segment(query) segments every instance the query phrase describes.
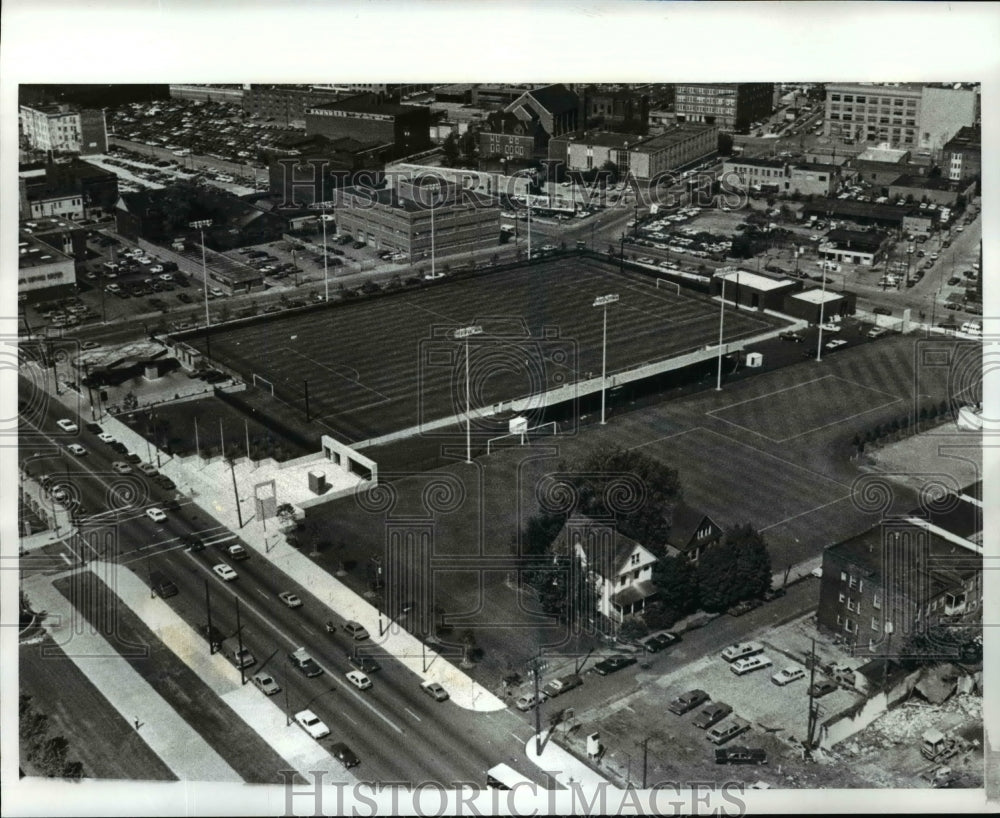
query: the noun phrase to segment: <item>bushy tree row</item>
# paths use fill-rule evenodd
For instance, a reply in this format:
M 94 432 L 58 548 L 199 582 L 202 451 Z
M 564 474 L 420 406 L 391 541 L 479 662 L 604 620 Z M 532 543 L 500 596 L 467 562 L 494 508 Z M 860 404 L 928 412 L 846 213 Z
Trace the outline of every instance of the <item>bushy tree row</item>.
M 62 735 L 50 735 L 50 724 L 48 716 L 37 711 L 33 706 L 31 696 L 23 694 L 19 698 L 19 735 L 26 760 L 44 776 L 80 779 L 84 773 L 82 762 L 68 759 L 69 743 Z

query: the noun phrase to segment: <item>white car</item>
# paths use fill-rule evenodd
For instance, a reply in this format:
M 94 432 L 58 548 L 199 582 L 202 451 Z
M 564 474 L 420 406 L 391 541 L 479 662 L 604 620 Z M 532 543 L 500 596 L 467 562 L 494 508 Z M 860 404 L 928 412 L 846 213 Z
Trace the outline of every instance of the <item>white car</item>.
M 232 581 L 238 578 L 238 573 L 225 563 L 213 566 L 212 571 L 225 581 Z
M 104 443 L 111 443 L 115 442 L 115 437 L 109 433 L 103 432 L 98 435 L 99 440 Z
M 209 289 L 209 296 L 213 298 L 217 298 L 222 297 L 225 295 L 224 291 L 217 287 L 213 287 Z
M 317 740 L 330 735 L 330 731 L 324 723 L 310 710 L 305 710 L 296 713 L 294 717 L 296 722 L 312 737 Z
M 837 333 L 841 331 L 841 326 L 838 324 L 830 322 L 825 323 L 820 325 L 820 329 L 824 332 L 829 333 Z
M 80 456 L 87 454 L 87 451 L 82 445 L 75 443 L 67 445 L 67 450 L 71 453 L 75 455 Z
M 847 341 L 840 339 L 835 339 L 824 345 L 827 350 L 833 350 L 846 345 Z
M 71 420 L 67 419 L 61 419 L 57 421 L 57 426 L 63 431 L 69 433 L 77 432 L 78 428 L 77 424 Z
M 253 684 L 266 695 L 270 696 L 276 694 L 282 689 L 270 674 L 261 672 L 254 675 L 252 679 Z
M 762 654 L 758 654 L 734 661 L 730 666 L 730 670 L 736 675 L 741 676 L 747 673 L 757 670 L 772 666 L 772 661 L 766 656 Z
M 346 676 L 349 681 L 360 690 L 364 690 L 372 687 L 372 683 L 368 676 L 359 670 L 352 670 L 346 673 Z
M 771 679 L 773 683 L 779 686 L 784 686 L 792 682 L 805 677 L 806 673 L 803 668 L 796 666 L 789 666 L 772 675 Z
M 279 599 L 287 606 L 291 608 L 297 608 L 302 606 L 302 600 L 294 593 L 288 591 L 279 593 Z
M 755 642 L 748 642 L 746 643 L 737 643 L 729 646 L 721 652 L 721 656 L 726 662 L 731 662 L 761 653 L 764 649 L 762 644 Z
M 158 523 L 166 521 L 167 516 L 160 508 L 153 507 L 145 510 L 145 513 L 147 517 L 153 521 Z

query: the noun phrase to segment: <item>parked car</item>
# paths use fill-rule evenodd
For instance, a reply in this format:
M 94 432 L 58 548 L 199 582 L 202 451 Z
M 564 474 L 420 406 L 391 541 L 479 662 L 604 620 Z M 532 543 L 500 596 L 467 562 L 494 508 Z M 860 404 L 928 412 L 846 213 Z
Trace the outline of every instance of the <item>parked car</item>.
M 369 633 L 361 624 L 355 621 L 347 621 L 344 625 L 344 629 L 346 633 L 356 640 L 363 640 L 369 638 Z
M 543 687 L 543 691 L 548 698 L 553 698 L 562 694 L 578 686 L 582 685 L 583 681 L 579 675 L 574 674 L 571 674 L 555 679 L 549 682 Z
M 245 647 L 241 649 L 237 647 L 232 652 L 232 657 L 237 667 L 242 668 L 250 666 L 256 663 L 256 659 L 250 650 Z
M 750 729 L 750 722 L 737 716 L 732 717 L 713 726 L 706 733 L 706 738 L 714 744 L 722 744 Z
M 159 508 L 155 507 L 146 509 L 145 513 L 148 518 L 154 522 L 159 523 L 166 521 L 167 517 L 165 513 Z
M 786 595 L 786 590 L 782 587 L 777 588 L 771 588 L 764 592 L 762 599 L 766 602 L 772 601 Z
M 421 689 L 437 701 L 440 702 L 446 701 L 450 696 L 447 692 L 439 683 L 431 681 L 421 683 Z
M 260 691 L 269 696 L 274 695 L 280 692 L 281 688 L 271 675 L 267 673 L 262 672 L 255 674 L 252 678 L 252 682 Z
M 138 465 L 138 470 L 145 475 L 149 477 L 153 477 L 159 474 L 158 469 L 151 464 L 147 463 L 142 463 Z
M 546 700 L 545 694 L 540 691 L 536 699 L 535 693 L 526 694 L 521 696 L 516 700 L 515 705 L 519 711 L 527 711 L 535 707 Z
M 836 690 L 837 686 L 834 682 L 827 680 L 821 680 L 814 683 L 809 689 L 809 695 L 813 698 L 820 698 Z
M 636 663 L 637 659 L 633 656 L 615 655 L 597 663 L 593 669 L 595 673 L 602 676 L 609 675 Z
M 355 668 L 367 674 L 375 672 L 379 670 L 382 666 L 375 660 L 368 656 L 356 655 L 352 654 L 347 661 Z
M 779 686 L 784 686 L 799 679 L 805 678 L 806 673 L 803 668 L 794 665 L 786 667 L 772 675 L 771 679 L 773 683 Z
M 730 616 L 739 617 L 755 609 L 761 605 L 761 600 L 753 599 L 749 599 L 738 603 L 727 610 L 727 612 Z
M 877 306 L 873 308 L 873 313 L 877 314 L 886 315 L 891 315 L 892 313 L 891 309 L 885 307 Z
M 889 332 L 888 328 L 876 326 L 867 332 L 867 337 L 871 339 L 876 339 L 884 336 L 888 334 Z
M 70 453 L 78 456 L 82 456 L 87 454 L 87 450 L 81 444 L 74 443 L 67 445 L 67 449 Z
M 119 474 L 128 474 L 132 472 L 132 467 L 128 463 L 121 461 L 114 461 L 111 465 L 112 470 Z
M 799 333 L 791 331 L 784 331 L 778 334 L 780 339 L 794 342 L 801 343 L 804 339 L 803 335 Z
M 655 653 L 665 649 L 680 641 L 680 637 L 671 632 L 663 632 L 647 639 L 643 644 L 647 651 Z
M 755 642 L 747 642 L 745 643 L 736 643 L 725 648 L 721 654 L 722 658 L 727 662 L 731 662 L 763 652 L 764 648 L 762 644 Z
M 318 740 L 329 735 L 330 731 L 324 723 L 310 710 L 305 710 L 296 713 L 294 719 L 311 737 Z
M 715 764 L 749 764 L 760 765 L 767 764 L 767 754 L 765 750 L 756 748 L 736 747 L 730 748 L 720 748 L 715 750 Z
M 772 666 L 772 661 L 766 656 L 762 654 L 759 654 L 734 661 L 730 666 L 730 670 L 735 674 L 739 676 L 761 669 Z
M 238 560 L 245 560 L 249 558 L 249 554 L 243 546 L 239 544 L 235 544 L 227 547 L 227 553 L 231 559 Z
M 706 729 L 722 720 L 732 712 L 732 707 L 724 702 L 713 702 L 706 707 L 698 714 L 693 722 L 694 726 L 700 729 Z
M 705 691 L 698 689 L 694 689 L 683 694 L 675 698 L 669 703 L 668 708 L 671 712 L 678 715 L 682 715 L 709 701 L 710 697 Z

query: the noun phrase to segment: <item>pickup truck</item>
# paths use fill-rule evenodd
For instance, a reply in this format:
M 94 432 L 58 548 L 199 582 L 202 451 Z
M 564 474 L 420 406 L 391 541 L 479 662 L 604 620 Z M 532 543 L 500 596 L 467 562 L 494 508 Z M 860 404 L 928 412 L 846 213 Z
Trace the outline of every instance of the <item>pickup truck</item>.
M 306 651 L 300 647 L 289 654 L 289 659 L 293 666 L 295 667 L 307 677 L 314 677 L 322 674 L 324 672 Z
M 548 698 L 553 698 L 581 685 L 583 681 L 579 675 L 574 674 L 570 674 L 548 682 L 543 688 L 543 691 Z

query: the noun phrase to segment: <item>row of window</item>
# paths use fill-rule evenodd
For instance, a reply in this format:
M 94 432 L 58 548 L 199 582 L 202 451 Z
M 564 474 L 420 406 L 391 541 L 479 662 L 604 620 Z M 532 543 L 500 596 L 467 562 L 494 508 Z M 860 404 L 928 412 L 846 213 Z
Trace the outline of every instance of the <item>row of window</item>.
M 879 104 L 884 107 L 889 106 L 891 101 L 892 107 L 902 107 L 915 108 L 917 103 L 917 99 L 911 98 L 906 99 L 886 96 L 874 96 L 869 100 L 866 96 L 834 93 L 830 95 L 830 103 L 840 102 L 856 104 L 868 104 L 874 106 Z
M 55 280 L 62 279 L 65 274 L 61 271 L 57 271 L 51 273 L 20 278 L 18 284 L 23 285 L 48 280 Z

